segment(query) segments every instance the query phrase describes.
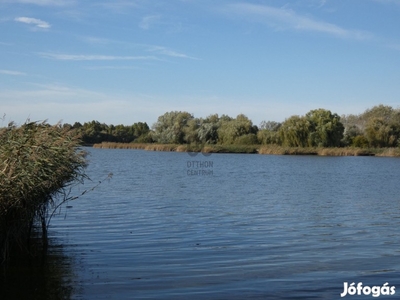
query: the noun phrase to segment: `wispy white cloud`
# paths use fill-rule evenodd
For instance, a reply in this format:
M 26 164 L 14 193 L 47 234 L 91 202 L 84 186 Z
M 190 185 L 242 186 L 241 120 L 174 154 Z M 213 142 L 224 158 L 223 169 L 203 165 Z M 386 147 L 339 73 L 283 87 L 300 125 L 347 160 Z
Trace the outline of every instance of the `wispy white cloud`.
M 79 36 L 78 38 L 86 43 L 94 45 L 112 46 L 116 46 L 121 47 L 128 49 L 134 49 L 146 52 L 150 52 L 162 55 L 171 57 L 198 60 L 198 58 L 179 52 L 163 46 L 132 43 L 124 41 L 114 40 L 105 38 L 89 36 Z
M 165 47 L 159 46 L 150 46 L 148 50 L 148 51 L 153 52 L 172 57 L 181 58 L 191 59 L 198 60 L 198 58 L 193 57 L 189 56 L 186 54 L 174 51 Z
M 90 67 L 86 67 L 85 69 L 90 70 L 134 70 L 141 69 L 141 68 L 133 66 L 94 66 Z
M 35 29 L 36 28 L 44 29 L 48 29 L 52 26 L 50 24 L 46 22 L 39 19 L 27 17 L 17 17 L 19 18 L 15 18 L 14 21 L 23 23 L 31 25 L 33 25 Z
M 9 70 L 0 69 L 0 74 L 10 75 L 15 76 L 24 76 L 27 74 L 22 72 L 17 71 Z
M 266 24 L 280 30 L 285 30 L 289 29 L 293 30 L 304 31 L 317 32 L 341 38 L 348 38 L 360 40 L 364 40 L 373 38 L 372 34 L 364 31 L 346 29 L 337 25 L 330 23 L 313 19 L 313 18 L 299 14 L 292 10 L 285 8 L 278 8 L 266 5 L 262 5 L 245 3 L 236 3 L 228 5 L 226 11 L 250 20 Z
M 45 58 L 57 60 L 72 61 L 106 61 L 127 60 L 158 60 L 158 58 L 154 56 L 122 56 L 100 55 L 82 55 L 66 54 L 46 53 L 42 52 L 37 54 L 41 55 L 40 56 Z
M 139 27 L 145 30 L 151 29 L 150 28 L 151 26 L 160 20 L 161 17 L 158 15 L 150 15 L 142 18 L 141 22 L 139 23 Z

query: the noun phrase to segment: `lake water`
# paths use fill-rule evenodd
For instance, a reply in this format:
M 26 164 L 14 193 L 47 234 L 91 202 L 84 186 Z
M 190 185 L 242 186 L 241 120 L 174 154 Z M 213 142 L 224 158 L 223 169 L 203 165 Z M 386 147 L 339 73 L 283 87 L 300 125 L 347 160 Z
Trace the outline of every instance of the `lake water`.
M 396 295 L 385 297 L 392 300 L 400 294 L 400 158 L 354 157 L 282 156 L 235 154 L 191 155 L 187 153 L 97 149 L 88 148 L 90 162 L 87 172 L 93 181 L 75 189 L 73 194 L 78 194 L 113 173 L 112 180 L 105 180 L 94 190 L 72 202 L 53 218 L 50 230 L 51 244 L 48 260 L 40 272 L 17 269 L 12 276 L 26 280 L 26 289 L 9 278 L 5 284 L 7 292 L 2 293 L 11 299 L 29 299 L 271 299 L 340 299 L 344 282 L 374 286 L 386 284 L 396 287 Z M 368 296 L 345 296 L 351 299 L 372 299 L 372 294 Z

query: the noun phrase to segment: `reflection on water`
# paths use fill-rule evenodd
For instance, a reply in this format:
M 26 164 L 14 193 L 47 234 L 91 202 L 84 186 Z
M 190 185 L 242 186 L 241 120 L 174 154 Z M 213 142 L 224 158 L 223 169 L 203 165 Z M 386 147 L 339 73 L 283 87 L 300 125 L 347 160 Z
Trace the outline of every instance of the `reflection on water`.
M 75 271 L 76 266 L 73 256 L 64 254 L 63 246 L 58 244 L 56 240 L 51 239 L 47 255 L 40 256 L 33 258 L 15 258 L 6 266 L 0 267 L 0 299 L 55 299 L 72 299 L 79 294 L 79 287 L 76 282 Z

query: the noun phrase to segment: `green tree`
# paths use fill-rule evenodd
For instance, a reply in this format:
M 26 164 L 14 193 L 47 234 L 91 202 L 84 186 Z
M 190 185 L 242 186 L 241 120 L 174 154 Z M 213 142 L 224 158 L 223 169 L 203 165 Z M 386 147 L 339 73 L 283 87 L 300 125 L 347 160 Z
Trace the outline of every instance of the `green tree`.
M 282 124 L 283 123 L 272 121 L 262 121 L 259 127 L 260 130 L 267 130 L 277 132 Z
M 305 147 L 310 146 L 309 136 L 311 125 L 308 119 L 304 117 L 302 117 L 295 115 L 285 120 L 279 130 L 280 138 L 284 146 L 295 147 Z
M 350 126 L 345 127 L 344 134 L 344 136 L 341 142 L 344 146 L 348 146 L 352 145 L 354 146 L 353 142 L 357 136 L 358 142 L 356 143 L 360 144 L 360 136 L 363 136 L 363 133 L 358 126 L 354 125 L 350 125 Z M 358 147 L 360 146 L 355 146 Z
M 149 143 L 153 142 L 150 129 L 147 123 L 145 122 L 136 122 L 138 123 L 134 123 L 131 127 L 132 132 L 135 138 L 134 140 L 135 142 L 144 143 Z
M 216 144 L 218 141 L 218 131 L 220 124 L 220 120 L 217 113 L 213 115 L 211 115 L 204 119 L 200 119 L 199 126 L 197 130 L 197 134 L 199 142 L 203 144 Z
M 200 120 L 197 118 L 193 118 L 189 120 L 183 130 L 184 130 L 184 142 L 190 144 L 196 144 L 200 142 L 199 140 L 198 131 L 198 130 L 200 126 Z
M 157 122 L 153 126 L 153 138 L 156 142 L 161 143 L 166 143 L 183 144 L 185 141 L 185 127 L 187 127 L 189 121 L 193 119 L 193 115 L 187 112 L 175 111 L 171 111 L 173 112 L 168 112 L 158 118 Z
M 305 115 L 310 125 L 309 134 L 309 142 L 310 146 L 327 147 L 335 147 L 340 146 L 340 143 L 343 137 L 344 127 L 340 121 L 340 117 L 336 114 L 332 114 L 331 111 L 323 109 L 315 109 L 317 110 L 312 110 Z
M 234 119 L 230 118 L 226 118 L 221 117 L 220 121 L 220 125 L 218 131 L 219 143 L 224 144 L 234 144 L 236 140 L 241 136 L 251 134 L 256 134 L 258 130 L 257 126 L 253 126 L 252 122 L 246 115 L 240 114 Z M 250 138 L 251 141 L 254 138 Z
M 273 121 L 262 121 L 260 125 L 259 130 L 257 133 L 257 139 L 259 143 L 264 145 L 267 144 L 280 144 L 280 140 L 279 129 L 281 127 L 282 123 Z
M 367 122 L 366 133 L 366 138 L 368 139 L 370 146 L 375 147 L 391 147 L 396 145 L 397 143 L 398 136 L 394 127 L 390 123 L 390 119 L 384 118 L 375 117 L 371 119 Z

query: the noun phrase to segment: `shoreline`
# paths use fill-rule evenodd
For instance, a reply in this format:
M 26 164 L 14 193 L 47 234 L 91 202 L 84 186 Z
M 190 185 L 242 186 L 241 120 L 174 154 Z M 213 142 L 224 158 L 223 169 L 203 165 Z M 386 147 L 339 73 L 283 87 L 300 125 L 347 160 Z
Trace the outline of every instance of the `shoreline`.
M 224 153 L 249 154 L 280 155 L 306 155 L 329 156 L 366 156 L 389 157 L 400 157 L 400 148 L 356 148 L 352 147 L 334 148 L 319 148 L 309 147 L 305 148 L 299 147 L 287 147 L 275 145 L 207 145 L 203 146 L 199 145 L 158 144 L 148 143 L 125 143 L 103 142 L 101 143 L 92 145 L 93 148 L 104 149 L 133 149 L 150 151 L 181 152 Z

